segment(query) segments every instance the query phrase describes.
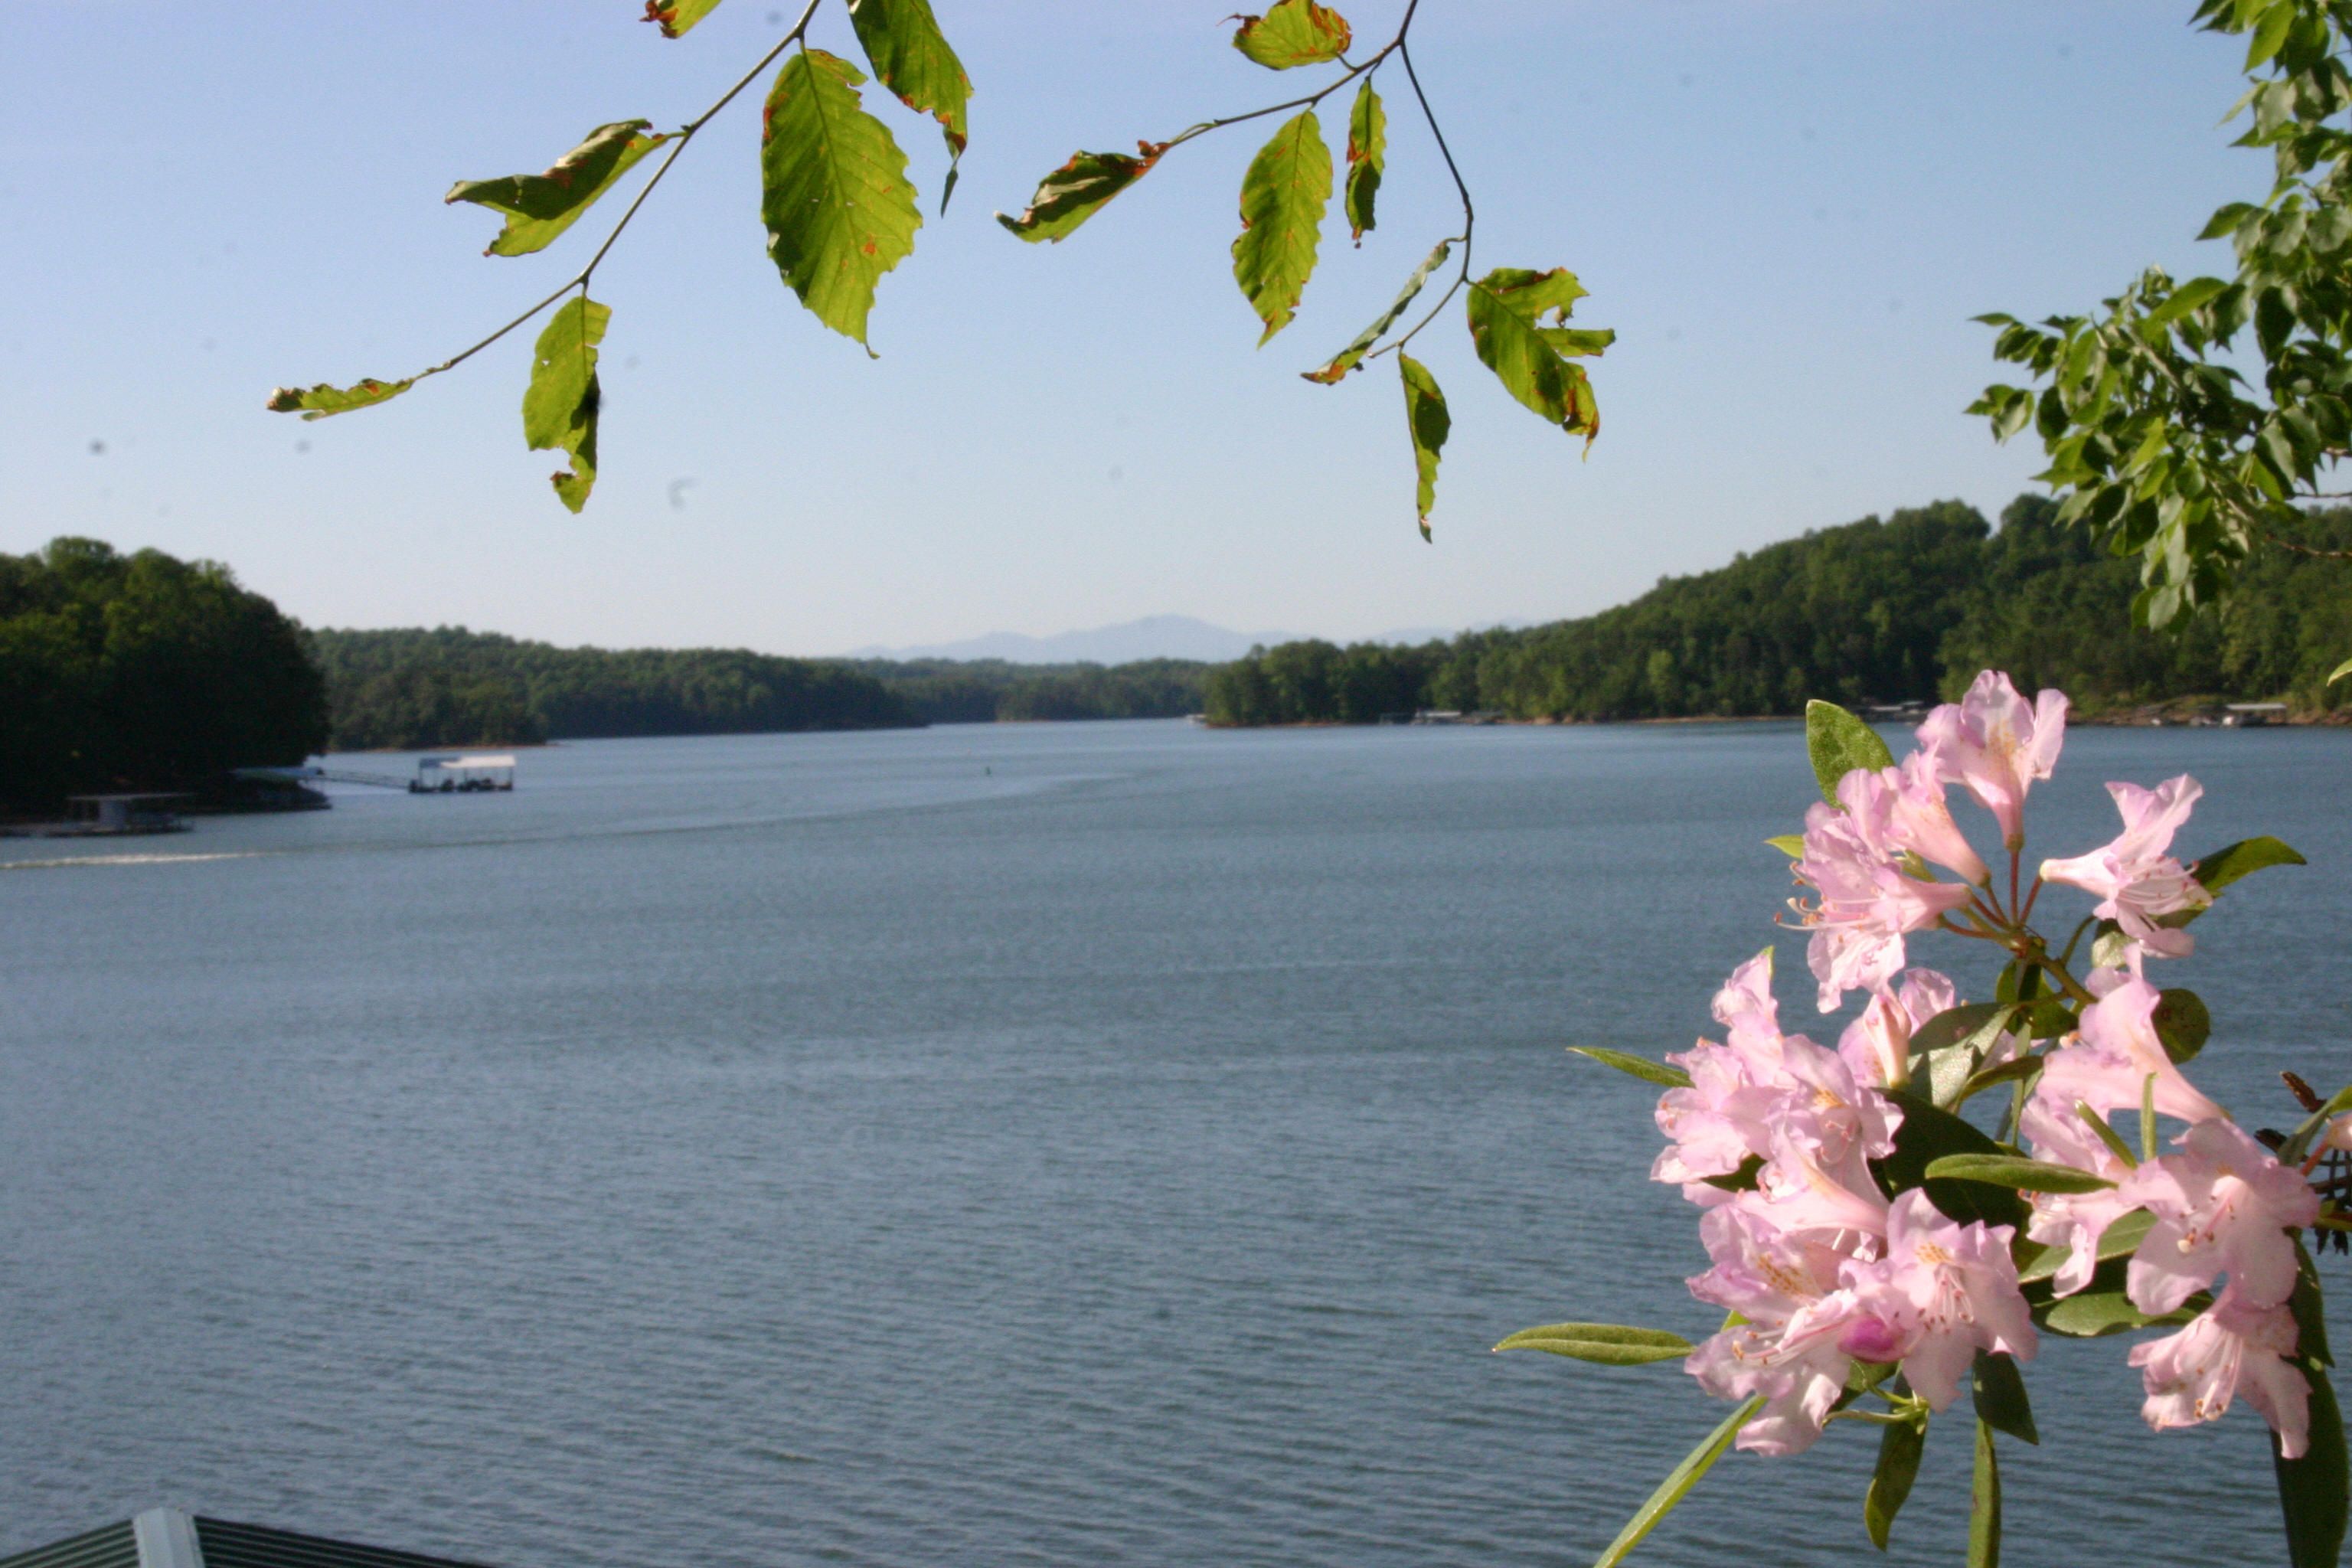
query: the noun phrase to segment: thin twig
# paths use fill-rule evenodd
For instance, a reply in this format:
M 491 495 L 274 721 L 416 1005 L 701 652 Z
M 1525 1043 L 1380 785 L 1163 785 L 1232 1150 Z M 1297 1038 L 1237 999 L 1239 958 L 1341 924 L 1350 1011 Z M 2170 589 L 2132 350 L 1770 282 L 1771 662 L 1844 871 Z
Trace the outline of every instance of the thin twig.
M 1395 45 L 1411 85 L 1448 170 L 1457 188 L 1465 219 L 1459 241 L 1463 247 L 1460 266 L 1454 282 L 1431 310 L 1408 331 L 1378 353 L 1400 352 L 1433 321 L 1469 280 L 1472 258 L 1472 238 L 1475 229 L 1475 210 L 1468 188 L 1449 150 L 1436 118 L 1418 79 L 1404 39 L 1419 0 L 1412 0 Z

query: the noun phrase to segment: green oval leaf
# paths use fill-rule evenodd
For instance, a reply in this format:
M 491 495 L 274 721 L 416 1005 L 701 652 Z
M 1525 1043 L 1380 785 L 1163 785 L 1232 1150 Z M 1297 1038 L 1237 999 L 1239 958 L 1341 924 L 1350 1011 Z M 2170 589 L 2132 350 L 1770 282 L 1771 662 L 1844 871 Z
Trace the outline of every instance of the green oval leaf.
M 1443 447 L 1450 433 L 1450 416 L 1443 394 L 1424 365 L 1401 352 L 1397 354 L 1417 473 L 1416 503 L 1420 531 L 1425 541 L 1432 537 L 1428 518 L 1433 504 L 1434 484 Z
M 1326 365 L 1313 372 L 1302 373 L 1302 378 L 1323 384 L 1334 384 L 1360 365 L 1366 353 L 1397 321 L 1423 287 L 1429 275 L 1445 261 L 1450 253 L 1450 241 L 1441 241 L 1412 275 L 1391 305 Z
M 2278 865 L 2306 865 L 2305 858 L 2281 840 L 2265 835 L 2235 843 L 2201 858 L 2190 868 L 2191 874 L 2209 893 L 2216 892 L 2254 871 Z
M 2116 1183 L 2068 1165 L 1998 1153 L 1959 1153 L 1936 1158 L 1925 1169 L 1927 1179 L 1968 1181 L 2022 1191 L 2059 1193 L 2084 1193 L 2112 1188 Z
M 2307 1451 L 2294 1461 L 2280 1458 L 2275 1434 L 2271 1438 L 2276 1479 L 2289 1546 L 2291 1568 L 2331 1568 L 2338 1563 L 2347 1529 L 2347 1500 L 2352 1500 L 2352 1459 L 2347 1458 L 2343 1417 L 2326 1371 L 2306 1360 L 2297 1366 L 2309 1385 Z
M 1924 1448 L 1925 1425 L 1904 1421 L 1883 1426 L 1877 1463 L 1864 1502 L 1865 1527 L 1872 1542 L 1883 1552 L 1888 1548 L 1893 1523 L 1914 1485 Z
M 541 250 L 567 229 L 648 153 L 673 138 L 667 133 L 647 136 L 650 121 L 637 120 L 600 126 L 543 174 L 459 182 L 444 199 L 447 203 L 468 202 L 505 214 L 506 224 L 484 254 L 514 257 Z
M 1576 300 L 1586 294 L 1573 275 L 1561 268 L 1540 273 L 1523 268 L 1497 268 L 1469 286 L 1465 304 L 1468 325 L 1478 357 L 1525 407 L 1570 432 L 1597 437 L 1600 419 L 1587 373 L 1572 359 L 1604 348 L 1614 333 L 1570 334 L 1563 325 Z
M 1634 1365 L 1685 1357 L 1696 1348 L 1680 1336 L 1665 1331 L 1615 1325 L 1570 1322 L 1529 1329 L 1512 1334 L 1493 1347 L 1496 1352 L 1516 1349 L 1533 1349 L 1586 1361 L 1616 1365 Z
M 1259 341 L 1261 346 L 1290 321 L 1316 263 L 1320 224 L 1331 190 L 1334 165 L 1312 109 L 1286 122 L 1254 157 L 1244 175 L 1239 202 L 1243 230 L 1232 246 L 1234 279 L 1265 327 Z
M 557 310 L 536 342 L 531 377 L 522 403 L 524 430 L 529 448 L 566 450 L 572 458 L 572 470 L 552 475 L 551 481 L 560 500 L 575 515 L 582 510 L 595 480 L 597 421 L 602 396 L 597 374 L 598 349 L 610 319 L 610 308 L 576 294 Z
M 884 124 L 864 111 L 856 87 L 866 79 L 854 66 L 821 50 L 804 49 L 787 59 L 767 100 L 761 152 L 763 213 L 772 260 L 807 309 L 831 328 L 866 345 L 867 319 L 879 279 L 910 253 L 921 217 L 905 174 L 907 160 Z
M 2002 1531 L 2002 1497 L 1992 1426 L 1981 1419 L 1977 1422 L 1977 1436 L 1972 1479 L 1969 1540 L 1965 1560 L 1968 1568 L 1999 1568 Z
M 1894 765 L 1894 759 L 1884 739 L 1860 718 L 1834 703 L 1817 699 L 1807 702 L 1806 727 L 1808 752 L 1825 801 L 1837 805 L 1837 785 L 1846 773 L 1857 768 L 1881 769 Z
M 1978 1351 L 1974 1362 L 1972 1389 L 1973 1405 L 1979 1419 L 1989 1426 L 2038 1447 L 2039 1439 L 2023 1379 L 2010 1353 Z
M 1802 834 L 1790 834 L 1772 837 L 1764 841 L 1767 845 L 1779 850 L 1792 859 L 1801 858 L 1804 853 L 1804 839 Z
M 2123 1291 L 2087 1291 L 2057 1300 L 2037 1320 L 2051 1331 L 2072 1337 L 2101 1337 L 2176 1321 L 2186 1321 L 2186 1315 L 2178 1313 L 2160 1319 L 2141 1312 Z
M 2210 1038 L 2211 1028 L 2210 1011 L 2194 991 L 2184 988 L 2168 988 L 2162 991 L 2150 1020 L 2168 1058 L 2177 1066 L 2194 1058 Z
M 1286 69 L 1333 60 L 1347 49 L 1352 38 L 1350 26 L 1339 14 L 1311 0 L 1279 0 L 1263 16 L 1244 16 L 1232 41 L 1234 47 L 1255 63 L 1272 69 Z
M 1375 227 L 1375 198 L 1384 173 L 1386 121 L 1381 101 L 1368 77 L 1360 85 L 1350 110 L 1346 153 L 1348 169 L 1343 204 L 1351 231 L 1351 238 L 1360 243 L 1363 235 Z
M 1170 144 L 1138 142 L 1139 156 L 1080 152 L 1040 183 L 1026 209 L 1018 219 L 1001 212 L 994 215 L 1001 225 L 1026 242 L 1060 241 L 1128 186 L 1151 170 Z
M 1682 1068 L 1628 1053 L 1602 1047 L 1568 1047 L 1568 1050 L 1649 1082 L 1667 1087 L 1690 1088 L 1692 1080 L 1688 1073 Z
M 2027 1204 L 2013 1192 L 1982 1183 L 1927 1177 L 1927 1166 L 1944 1156 L 1961 1153 L 1999 1154 L 2001 1148 L 1979 1129 L 1916 1094 L 1903 1090 L 1889 1090 L 1886 1096 L 1904 1111 L 1904 1121 L 1896 1132 L 1893 1154 L 1869 1164 L 1883 1191 L 1891 1198 L 1912 1187 L 1923 1187 L 1938 1211 L 1962 1224 L 1973 1221 L 2023 1227 L 2031 1215 Z
M 321 383 L 307 389 L 275 388 L 265 406 L 271 412 L 299 412 L 306 421 L 379 405 L 407 391 L 418 378 L 413 377 L 389 383 L 368 377 L 345 389 Z

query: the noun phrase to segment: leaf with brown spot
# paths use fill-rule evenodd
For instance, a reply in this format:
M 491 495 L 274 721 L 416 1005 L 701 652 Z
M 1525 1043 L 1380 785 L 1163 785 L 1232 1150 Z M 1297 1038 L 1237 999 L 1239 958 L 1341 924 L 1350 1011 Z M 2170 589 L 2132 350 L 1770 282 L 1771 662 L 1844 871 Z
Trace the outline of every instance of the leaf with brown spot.
M 1024 214 L 1017 219 L 1001 212 L 995 215 L 999 223 L 1025 242 L 1059 241 L 1084 223 L 1110 200 L 1152 169 L 1170 144 L 1138 142 L 1139 157 L 1118 153 L 1080 152 L 1041 182 Z
M 368 377 L 345 389 L 322 383 L 307 389 L 282 387 L 275 389 L 265 405 L 273 412 L 299 412 L 306 421 L 382 404 L 409 389 L 418 378 L 413 377 L 389 383 Z
M 1420 531 L 1425 541 L 1432 539 L 1428 518 L 1433 505 L 1434 486 L 1442 448 L 1450 433 L 1450 416 L 1442 392 L 1424 366 L 1401 352 L 1397 356 L 1404 392 L 1409 429 L 1414 453 L 1417 473 L 1416 503 Z
M 1575 300 L 1586 294 L 1573 275 L 1561 268 L 1544 272 L 1500 268 L 1471 284 L 1465 304 L 1469 328 L 1478 356 L 1522 405 L 1570 433 L 1585 434 L 1588 447 L 1599 430 L 1599 416 L 1587 373 L 1571 360 L 1601 353 L 1613 340 L 1613 331 L 1573 331 L 1563 326 Z
M 1275 69 L 1286 69 L 1334 60 L 1349 47 L 1353 37 L 1347 20 L 1334 10 L 1309 0 L 1279 0 L 1263 16 L 1244 16 L 1233 41 L 1234 47 L 1255 63 Z
M 867 319 L 879 279 L 910 253 L 921 217 L 905 174 L 908 160 L 882 122 L 864 111 L 856 87 L 866 79 L 854 66 L 822 50 L 806 49 L 787 59 L 767 100 L 761 151 L 763 209 L 772 260 L 805 306 L 829 327 L 866 344 Z
M 1385 110 L 1369 78 L 1361 85 L 1350 110 L 1346 154 L 1348 170 L 1343 205 L 1351 228 L 1351 238 L 1360 244 L 1363 234 L 1374 228 L 1375 196 L 1383 176 L 1385 152 Z
M 640 20 L 658 25 L 665 37 L 674 39 L 681 37 L 716 8 L 721 0 L 646 0 L 645 16 Z
M 938 120 L 951 157 L 946 187 L 950 193 L 957 177 L 957 163 L 968 142 L 967 102 L 973 90 L 967 73 L 940 29 L 929 0 L 849 0 L 850 16 L 861 46 L 877 79 L 907 106 Z
M 1289 322 L 1316 263 L 1321 219 L 1328 202 L 1333 175 L 1333 163 L 1312 109 L 1286 122 L 1256 154 L 1245 173 L 1239 203 L 1243 231 L 1232 247 L 1235 281 L 1265 325 L 1260 346 Z
M 1423 287 L 1430 274 L 1448 258 L 1451 241 L 1441 241 L 1413 273 L 1391 306 L 1326 365 L 1316 371 L 1302 373 L 1302 378 L 1323 384 L 1335 384 L 1360 363 L 1363 358 L 1381 336 L 1390 330 Z
M 541 250 L 564 231 L 646 153 L 673 138 L 667 133 L 646 135 L 650 121 L 636 120 L 601 126 L 543 174 L 459 182 L 445 198 L 445 203 L 469 202 L 506 214 L 507 223 L 484 254 L 514 257 Z

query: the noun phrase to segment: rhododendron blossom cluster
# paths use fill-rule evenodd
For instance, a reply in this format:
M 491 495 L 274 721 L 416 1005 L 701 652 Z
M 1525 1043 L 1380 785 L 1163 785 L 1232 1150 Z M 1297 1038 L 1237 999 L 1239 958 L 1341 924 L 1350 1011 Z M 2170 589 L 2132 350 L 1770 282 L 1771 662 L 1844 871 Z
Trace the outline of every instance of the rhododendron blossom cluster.
M 2000 1512 L 1996 1433 L 2038 1443 L 2022 1373 L 2052 1337 L 2148 1331 L 2124 1357 L 2141 1374 L 2141 1417 L 2158 1431 L 2217 1421 L 2242 1402 L 2268 1426 L 2294 1563 L 2335 1561 L 2346 1521 L 2346 1443 L 2327 1375 L 2318 1278 L 2303 1234 L 2347 1230 L 2341 1158 L 2352 1149 L 2352 1089 L 2324 1103 L 2286 1074 L 2309 1116 L 2292 1134 L 2244 1130 L 2183 1071 L 2211 1029 L 2202 1001 L 2154 972 L 2195 952 L 2189 924 L 2248 872 L 2302 858 L 2275 839 L 2251 839 L 2186 864 L 2172 850 L 2202 792 L 2185 773 L 2155 785 L 2109 783 L 2121 829 L 2110 843 L 2026 870 L 2027 806 L 2032 784 L 2051 778 L 2064 746 L 2067 699 L 2047 689 L 2030 701 L 1991 670 L 1916 727 L 1916 749 L 1898 762 L 1861 721 L 1826 703 L 1808 710 L 1808 741 L 1824 796 L 1785 841 L 1801 889 L 1783 922 L 1803 929 L 1820 1011 L 1862 1003 L 1831 1047 L 1780 1026 L 1769 948 L 1735 969 L 1713 1000 L 1719 1034 L 1659 1063 L 1592 1047 L 1583 1053 L 1664 1086 L 1654 1116 L 1665 1142 L 1649 1173 L 1693 1204 L 1709 1267 L 1688 1281 L 1692 1296 L 1727 1313 L 1720 1330 L 1695 1344 L 1665 1331 L 1569 1322 L 1503 1342 L 1620 1365 L 1676 1359 L 1706 1392 L 1738 1405 L 1602 1557 L 1618 1562 L 1727 1446 L 1774 1457 L 1802 1453 L 1841 1420 L 1878 1427 L 1881 1455 L 1864 1514 L 1880 1547 L 1911 1485 L 1928 1424 L 1969 1394 L 1977 1429 L 1971 1563 L 1997 1558 Z M 1992 943 L 2006 958 L 1990 996 L 1971 1004 L 1950 975 L 1911 964 L 1910 943 L 1928 931 Z M 2074 888 L 2096 901 L 2060 952 L 2028 923 L 2048 887 Z M 1969 840 L 1954 805 L 1988 813 L 2000 843 L 1990 859 Z

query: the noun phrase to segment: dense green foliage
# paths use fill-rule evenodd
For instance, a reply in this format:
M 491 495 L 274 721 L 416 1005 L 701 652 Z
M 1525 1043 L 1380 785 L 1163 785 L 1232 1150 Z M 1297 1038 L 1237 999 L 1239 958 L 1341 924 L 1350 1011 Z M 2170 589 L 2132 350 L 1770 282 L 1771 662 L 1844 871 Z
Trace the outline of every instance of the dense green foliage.
M 995 660 L 820 661 L 730 650 L 572 650 L 446 626 L 436 630 L 320 631 L 310 637 L 331 696 L 334 746 L 347 750 L 529 743 L 549 739 L 882 728 L 933 723 L 1182 716 L 1201 710 L 1208 665 L 1159 659 L 1119 666 L 1024 666 Z
M 2221 601 L 2266 542 L 2296 534 L 2301 505 L 2328 490 L 2336 467 L 2352 449 L 2352 132 L 2342 121 L 2352 103 L 2352 0 L 2200 0 L 2194 19 L 2210 32 L 2250 36 L 2243 66 L 2251 87 L 2229 117 L 2246 111 L 2251 124 L 2236 144 L 2272 152 L 2273 184 L 2259 201 L 2232 202 L 2213 214 L 2200 238 L 2231 238 L 2238 261 L 2234 277 L 2174 280 L 2151 268 L 2093 313 L 2055 316 L 2035 325 L 1997 313 L 1996 358 L 2024 366 L 2040 388 L 1994 384 L 1975 405 L 2002 440 L 2031 426 L 2051 458 L 2042 479 L 2064 490 L 2064 518 L 2082 521 L 2117 553 L 2138 557 L 2142 586 L 2131 608 L 2157 626 Z M 2259 358 L 2259 388 L 2246 374 Z
M 0 812 L 54 811 L 66 795 L 131 789 L 201 790 L 233 767 L 298 763 L 322 746 L 328 731 L 326 689 L 303 649 L 300 629 L 267 598 L 240 588 L 227 568 L 210 562 L 183 562 L 151 549 L 125 556 L 98 541 L 60 537 L 37 554 L 0 557 Z
M 345 750 L 526 742 L 546 739 L 755 732 L 904 727 L 922 721 L 872 677 L 834 664 L 734 650 L 609 650 L 570 648 L 446 626 L 436 630 L 319 631 L 311 641 L 331 696 L 334 746 Z
M 2230 605 L 2162 636 L 2131 626 L 2127 612 L 2139 585 L 2135 567 L 2061 522 L 2053 501 L 2027 496 L 2010 506 L 1996 534 L 1975 510 L 1952 501 L 1808 534 L 1741 557 L 1719 571 L 1664 580 L 1643 597 L 1596 616 L 1521 630 L 1480 632 L 1414 647 L 1298 642 L 1259 652 L 1213 673 L 1203 708 L 1213 723 L 1375 722 L 1381 715 L 1426 709 L 1493 711 L 1521 720 L 1600 720 L 1795 713 L 1812 697 L 1854 705 L 1953 697 L 1980 668 L 2008 668 L 2021 687 L 2061 686 L 2086 710 L 2197 695 L 2287 700 L 2306 710 L 2330 706 L 2326 674 L 2352 639 L 2352 563 L 2271 546 L 2249 563 Z M 2295 542 L 2318 550 L 2352 547 L 2352 511 L 2297 517 Z

